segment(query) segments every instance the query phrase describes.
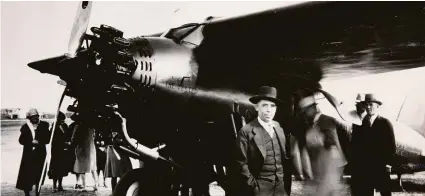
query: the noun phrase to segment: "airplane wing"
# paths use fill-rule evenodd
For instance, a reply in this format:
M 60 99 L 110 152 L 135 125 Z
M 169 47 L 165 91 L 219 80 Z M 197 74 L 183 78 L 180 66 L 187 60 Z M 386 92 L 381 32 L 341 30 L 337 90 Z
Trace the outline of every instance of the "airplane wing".
M 242 70 L 254 70 L 270 69 L 281 73 L 282 78 L 292 73 L 292 80 L 295 76 L 313 81 L 338 79 L 401 70 L 423 66 L 425 61 L 425 2 L 309 2 L 233 18 L 216 20 L 205 26 L 203 31 L 204 39 L 195 52 L 196 57 L 200 65 L 200 70 L 204 67 L 214 67 L 207 73 L 220 75 L 220 82 L 227 82 L 223 78 L 229 74 L 229 78 L 235 72 Z M 290 80 L 288 86 L 295 85 L 301 81 Z

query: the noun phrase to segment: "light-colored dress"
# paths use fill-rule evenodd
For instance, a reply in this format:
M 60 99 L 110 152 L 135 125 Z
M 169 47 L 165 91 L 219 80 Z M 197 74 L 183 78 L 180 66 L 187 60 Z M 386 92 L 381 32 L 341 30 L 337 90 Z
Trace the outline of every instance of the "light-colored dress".
M 75 128 L 72 141 L 77 143 L 77 147 L 76 145 L 75 152 L 76 158 L 73 169 L 75 173 L 89 173 L 97 170 L 96 157 L 96 152 L 94 138 L 95 130 L 92 128 L 88 128 L 82 125 L 76 125 L 76 130 Z
M 322 115 L 306 132 L 306 146 L 311 164 L 311 168 L 314 180 L 311 182 L 310 190 L 314 191 L 312 195 L 321 196 L 326 196 L 337 195 L 339 194 L 341 174 L 343 166 L 347 163 L 340 150 L 340 146 L 336 130 L 336 127 L 331 118 Z

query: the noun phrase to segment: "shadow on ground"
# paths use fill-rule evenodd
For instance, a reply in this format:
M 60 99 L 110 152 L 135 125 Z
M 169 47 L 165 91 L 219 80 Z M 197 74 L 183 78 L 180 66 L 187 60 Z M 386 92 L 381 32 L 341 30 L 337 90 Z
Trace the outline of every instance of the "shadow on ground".
M 53 193 L 52 189 L 52 185 L 44 185 L 42 188 L 40 196 L 48 195 L 57 196 L 77 196 L 75 195 L 82 196 L 112 196 L 111 190 L 106 188 L 100 187 L 98 191 L 93 191 L 92 187 L 87 187 L 88 191 L 87 192 L 83 192 L 80 190 L 76 190 L 71 186 L 64 186 L 65 191 L 64 191 Z M 15 188 L 15 184 L 7 183 L 2 183 L 1 186 L 1 195 L 10 196 L 22 196 L 24 193 L 20 190 Z M 34 190 L 34 188 L 30 195 L 35 195 Z

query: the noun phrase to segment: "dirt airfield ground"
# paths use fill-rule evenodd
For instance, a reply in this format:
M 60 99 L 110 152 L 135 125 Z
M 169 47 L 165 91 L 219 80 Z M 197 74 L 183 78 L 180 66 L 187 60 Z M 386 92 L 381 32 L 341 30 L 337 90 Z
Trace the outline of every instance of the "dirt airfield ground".
M 1 177 L 0 175 L 1 183 L 1 195 L 10 196 L 17 196 L 23 195 L 23 192 L 15 188 L 16 180 L 19 168 L 22 151 L 22 147 L 18 142 L 20 125 L 6 125 L 2 121 L 1 134 Z M 92 191 L 93 181 L 91 175 L 87 175 L 88 183 L 88 192 L 83 192 L 72 189 L 75 183 L 75 176 L 70 174 L 63 180 L 65 192 L 52 193 L 52 180 L 46 179 L 45 184 L 42 188 L 41 195 L 72 196 L 72 195 L 87 196 L 109 196 L 113 194 L 110 188 L 100 187 L 97 192 Z M 403 182 L 405 186 L 406 192 L 400 192 L 395 188 L 393 189 L 393 195 L 398 196 L 414 196 L 425 195 L 425 172 L 421 172 L 413 175 L 407 174 L 403 175 Z M 301 196 L 306 195 L 305 187 L 302 182 L 295 181 L 293 185 L 291 195 L 296 196 Z M 224 196 L 224 192 L 216 186 L 211 186 L 211 195 L 216 196 Z M 349 196 L 349 185 L 345 182 L 340 196 Z M 107 179 L 107 186 L 110 187 L 110 183 Z M 396 181 L 393 181 L 395 187 Z

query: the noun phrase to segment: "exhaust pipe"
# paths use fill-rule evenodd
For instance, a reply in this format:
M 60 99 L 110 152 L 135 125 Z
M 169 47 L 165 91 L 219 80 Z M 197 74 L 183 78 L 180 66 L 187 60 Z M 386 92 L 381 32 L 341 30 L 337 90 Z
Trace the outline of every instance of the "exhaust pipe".
M 115 114 L 119 116 L 121 118 L 122 122 L 122 131 L 124 138 L 124 139 L 135 151 L 141 155 L 149 158 L 153 160 L 161 160 L 169 164 L 174 167 L 181 168 L 183 167 L 179 165 L 173 161 L 172 161 L 161 156 L 158 151 L 164 148 L 165 148 L 166 145 L 162 145 L 156 148 L 149 148 L 141 144 L 140 144 L 135 140 L 130 138 L 127 131 L 126 123 L 126 119 L 122 117 L 119 113 L 115 111 Z

